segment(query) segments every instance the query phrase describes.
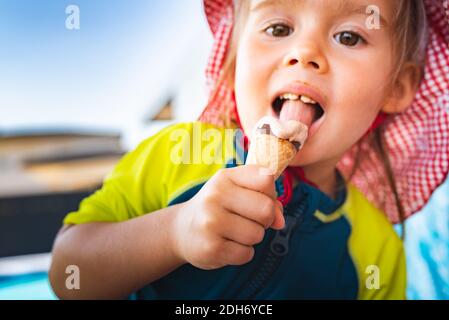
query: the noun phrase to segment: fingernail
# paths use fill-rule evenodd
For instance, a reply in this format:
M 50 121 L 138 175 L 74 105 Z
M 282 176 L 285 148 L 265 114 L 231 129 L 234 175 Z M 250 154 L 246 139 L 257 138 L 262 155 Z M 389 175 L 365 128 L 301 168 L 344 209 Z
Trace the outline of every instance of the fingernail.
M 281 211 L 282 214 L 284 212 L 284 208 L 282 203 L 278 200 L 277 199 L 277 204 Z

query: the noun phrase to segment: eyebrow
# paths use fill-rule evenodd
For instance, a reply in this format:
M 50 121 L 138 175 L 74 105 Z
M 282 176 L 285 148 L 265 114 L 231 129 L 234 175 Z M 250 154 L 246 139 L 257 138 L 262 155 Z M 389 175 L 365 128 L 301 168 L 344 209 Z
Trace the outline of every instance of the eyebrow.
M 338 6 L 333 15 L 335 16 L 342 15 L 348 16 L 353 14 L 362 15 L 367 17 L 372 13 L 367 13 L 367 9 L 369 5 L 365 4 L 361 5 L 355 4 L 354 2 L 346 0 L 340 0 Z M 299 7 L 304 0 L 260 0 L 254 5 L 250 9 L 251 12 L 257 11 L 273 6 L 285 6 L 291 8 Z M 380 14 L 379 18 L 382 26 L 387 26 L 388 23 L 384 16 Z

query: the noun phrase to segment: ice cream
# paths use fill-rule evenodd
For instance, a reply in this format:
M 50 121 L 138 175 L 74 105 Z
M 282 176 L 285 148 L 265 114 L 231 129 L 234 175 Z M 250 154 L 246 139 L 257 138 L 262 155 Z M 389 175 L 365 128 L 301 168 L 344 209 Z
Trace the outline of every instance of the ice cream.
M 308 136 L 308 127 L 300 122 L 295 120 L 282 121 L 272 117 L 264 117 L 256 124 L 255 129 L 252 134 L 251 142 L 246 164 L 254 164 L 259 165 L 266 169 L 268 174 L 273 174 L 276 180 L 278 178 L 303 146 Z

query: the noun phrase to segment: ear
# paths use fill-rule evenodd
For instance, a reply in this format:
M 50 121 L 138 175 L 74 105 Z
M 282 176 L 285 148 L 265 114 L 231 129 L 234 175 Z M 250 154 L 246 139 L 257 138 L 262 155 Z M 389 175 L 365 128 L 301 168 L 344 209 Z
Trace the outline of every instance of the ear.
M 383 112 L 388 113 L 400 113 L 406 110 L 412 103 L 414 99 L 416 93 L 418 89 L 421 77 L 421 70 L 419 66 L 413 63 L 406 63 L 402 68 L 396 80 L 393 84 L 389 94 L 386 99 L 386 101 L 382 109 Z

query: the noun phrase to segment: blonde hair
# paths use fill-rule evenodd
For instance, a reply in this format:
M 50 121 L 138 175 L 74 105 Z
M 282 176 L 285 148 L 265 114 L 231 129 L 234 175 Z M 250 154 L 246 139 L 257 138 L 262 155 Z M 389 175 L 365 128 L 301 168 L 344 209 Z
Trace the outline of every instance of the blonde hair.
M 410 62 L 424 68 L 428 38 L 428 25 L 425 7 L 424 0 L 399 0 L 398 9 L 393 20 L 393 37 L 395 45 L 394 48 L 394 54 L 396 58 L 397 67 L 393 76 L 393 80 L 397 77 L 401 68 L 406 62 Z
M 393 50 L 396 66 L 392 71 L 389 84 L 393 84 L 397 81 L 402 69 L 406 63 L 411 63 L 419 67 L 420 71 L 420 80 L 422 80 L 424 72 L 426 57 L 426 49 L 428 41 L 428 24 L 424 0 L 400 0 L 397 9 L 396 14 L 393 20 L 393 39 L 394 43 Z M 391 162 L 388 155 L 384 132 L 386 124 L 385 121 L 369 135 L 368 141 L 373 147 L 384 166 L 385 175 L 394 197 L 398 214 L 399 220 L 402 226 L 402 238 L 405 239 L 405 214 L 397 187 L 393 171 Z M 355 165 L 354 174 L 357 169 Z M 356 162 L 361 160 L 357 158 Z M 360 158 L 360 153 L 357 157 Z

